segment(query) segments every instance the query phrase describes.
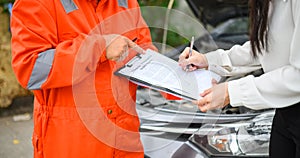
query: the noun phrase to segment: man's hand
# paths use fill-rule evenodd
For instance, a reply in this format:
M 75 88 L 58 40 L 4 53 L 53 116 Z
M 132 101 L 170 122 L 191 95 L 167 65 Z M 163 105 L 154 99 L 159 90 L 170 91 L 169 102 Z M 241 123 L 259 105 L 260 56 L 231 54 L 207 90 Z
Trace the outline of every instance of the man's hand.
M 106 57 L 108 60 L 117 61 L 121 61 L 125 59 L 128 55 L 129 51 L 129 49 L 132 49 L 139 53 L 143 54 L 144 52 L 144 50 L 135 43 L 126 37 L 125 36 L 117 35 L 107 35 L 105 36 L 104 36 L 107 45 L 106 50 Z
M 205 56 L 202 54 L 194 50 L 193 49 L 192 54 L 190 57 L 189 52 L 190 47 L 186 47 L 184 51 L 183 51 L 179 57 L 179 65 L 184 69 L 182 70 L 189 71 L 193 71 L 199 68 L 207 68 L 208 66 L 207 60 Z M 187 65 L 191 65 L 189 67 L 189 69 L 187 69 Z

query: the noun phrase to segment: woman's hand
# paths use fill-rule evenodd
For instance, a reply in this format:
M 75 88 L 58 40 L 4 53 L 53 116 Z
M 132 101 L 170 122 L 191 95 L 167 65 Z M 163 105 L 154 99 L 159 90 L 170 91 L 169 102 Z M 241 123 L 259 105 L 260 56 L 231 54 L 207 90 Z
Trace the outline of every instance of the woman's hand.
M 205 112 L 209 110 L 218 109 L 220 109 L 224 107 L 230 103 L 229 95 L 228 90 L 228 83 L 226 82 L 219 84 L 216 83 L 216 81 L 212 81 L 214 82 L 212 87 L 211 88 L 206 90 L 202 93 L 200 94 L 203 98 L 197 101 L 194 101 L 194 103 L 198 105 L 199 109 L 203 112 Z
M 106 57 L 108 60 L 117 61 L 121 61 L 125 59 L 128 55 L 129 53 L 129 49 L 132 49 L 139 53 L 143 54 L 144 52 L 145 51 L 141 48 L 135 43 L 126 37 L 125 36 L 117 35 L 106 35 L 104 37 L 106 41 L 107 46 L 106 51 Z
M 206 57 L 202 54 L 198 52 L 193 50 L 192 53 L 191 57 L 189 54 L 190 47 L 186 47 L 184 51 L 183 51 L 179 57 L 179 61 L 178 61 L 180 66 L 186 71 L 193 71 L 199 68 L 208 68 L 208 63 Z

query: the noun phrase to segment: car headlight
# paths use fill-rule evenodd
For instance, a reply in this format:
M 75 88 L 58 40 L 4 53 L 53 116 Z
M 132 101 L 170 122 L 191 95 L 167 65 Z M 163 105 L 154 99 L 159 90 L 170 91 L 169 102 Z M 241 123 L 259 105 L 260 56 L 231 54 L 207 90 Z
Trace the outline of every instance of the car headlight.
M 223 128 L 214 135 L 211 135 L 207 136 L 208 142 L 208 144 L 219 152 L 231 152 L 236 153 L 237 151 L 237 146 L 236 135 L 233 133 L 236 131 L 230 131 L 235 129 L 231 128 Z
M 269 142 L 270 134 L 271 130 L 272 120 L 274 113 L 272 112 L 254 119 L 242 122 L 227 124 L 207 124 L 201 127 L 190 139 L 195 145 L 200 147 L 200 149 L 210 156 L 235 157 L 268 157 Z

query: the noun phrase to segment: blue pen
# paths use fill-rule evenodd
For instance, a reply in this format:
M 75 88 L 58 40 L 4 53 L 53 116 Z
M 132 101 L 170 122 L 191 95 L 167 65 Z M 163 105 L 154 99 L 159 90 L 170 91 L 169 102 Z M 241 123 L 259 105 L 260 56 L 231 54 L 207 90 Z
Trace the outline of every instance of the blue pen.
M 192 55 L 193 48 L 194 42 L 194 35 L 191 40 L 189 52 L 189 56 L 188 57 L 189 59 Z M 190 63 L 188 66 L 187 64 L 186 70 L 190 70 L 189 69 L 191 65 Z

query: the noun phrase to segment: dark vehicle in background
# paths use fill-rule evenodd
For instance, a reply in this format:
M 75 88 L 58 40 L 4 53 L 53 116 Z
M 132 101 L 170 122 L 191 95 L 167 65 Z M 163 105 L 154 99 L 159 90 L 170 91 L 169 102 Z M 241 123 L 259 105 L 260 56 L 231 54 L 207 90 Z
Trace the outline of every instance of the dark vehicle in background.
M 218 48 L 227 49 L 231 48 L 234 44 L 242 44 L 248 41 L 249 37 L 248 28 L 249 30 L 248 19 L 248 0 L 185 0 L 191 9 L 198 21 L 201 22 L 206 29 L 212 28 L 210 32 L 201 37 L 197 37 L 194 45 L 194 49 L 198 51 L 203 53 L 214 50 L 217 48 L 209 41 L 213 40 L 217 47 Z M 174 50 L 167 53 L 166 55 L 174 59 L 174 60 L 178 59 L 178 55 L 183 51 L 185 47 L 189 46 L 189 43 L 178 47 Z
M 220 157 L 268 157 L 268 147 L 272 120 L 274 113 L 273 109 L 255 111 L 244 107 L 231 107 L 230 105 L 221 110 L 210 111 L 206 113 L 199 111 L 197 106 L 185 100 L 167 100 L 157 91 L 143 88 L 139 88 L 137 92 L 137 109 L 141 123 L 140 129 L 141 137 L 145 150 L 145 157 L 155 157 L 197 158 Z M 209 35 L 204 35 L 196 38 L 194 49 L 204 53 L 209 51 L 216 50 L 215 46 L 208 42 L 212 39 L 219 48 L 227 49 L 236 44 L 242 44 L 248 40 L 248 0 L 186 0 L 189 6 L 197 19 L 207 28 L 212 28 Z M 165 55 L 177 61 L 179 55 L 185 47 L 189 46 L 189 42 L 165 54 Z M 250 72 L 254 75 L 261 75 L 261 70 Z M 223 81 L 228 80 L 235 79 L 235 77 L 230 78 L 224 78 Z
M 202 22 L 205 28 L 211 25 L 214 29 L 210 32 L 212 37 L 218 46 L 220 48 L 227 49 L 236 44 L 242 44 L 248 40 L 248 0 L 186 0 L 188 4 L 192 10 L 198 20 Z M 201 40 L 201 38 L 198 39 Z

